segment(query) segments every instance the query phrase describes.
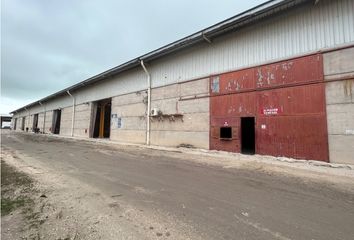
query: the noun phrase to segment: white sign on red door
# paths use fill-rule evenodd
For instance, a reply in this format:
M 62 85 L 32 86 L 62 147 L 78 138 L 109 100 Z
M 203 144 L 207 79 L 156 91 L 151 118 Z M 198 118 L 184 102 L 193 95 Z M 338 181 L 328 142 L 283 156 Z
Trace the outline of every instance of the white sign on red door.
M 274 108 L 263 108 L 261 114 L 266 115 L 277 115 L 282 112 L 281 109 L 281 108 L 276 107 Z

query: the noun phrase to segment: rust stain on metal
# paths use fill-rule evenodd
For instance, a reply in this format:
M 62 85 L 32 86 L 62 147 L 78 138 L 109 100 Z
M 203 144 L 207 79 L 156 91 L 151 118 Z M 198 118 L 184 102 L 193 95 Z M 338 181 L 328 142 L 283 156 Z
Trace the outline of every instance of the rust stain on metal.
M 317 54 L 281 62 L 224 74 L 218 76 L 219 92 L 211 94 L 210 109 L 210 149 L 221 150 L 235 152 L 240 152 L 242 142 L 241 137 L 241 117 L 255 117 L 256 123 L 255 129 L 256 153 L 260 154 L 327 161 L 329 157 L 328 148 L 327 125 L 325 99 L 325 86 L 323 82 L 323 67 L 321 54 Z M 232 129 L 232 139 L 220 140 L 219 131 L 226 121 Z M 303 85 L 309 82 L 313 83 L 310 85 Z M 296 83 L 300 86 L 292 86 Z
M 297 83 L 303 83 L 313 81 L 317 81 L 323 79 L 323 72 L 322 57 L 321 53 L 316 55 L 313 55 L 295 59 L 263 66 L 257 67 L 255 72 L 257 81 L 257 88 L 271 87 Z

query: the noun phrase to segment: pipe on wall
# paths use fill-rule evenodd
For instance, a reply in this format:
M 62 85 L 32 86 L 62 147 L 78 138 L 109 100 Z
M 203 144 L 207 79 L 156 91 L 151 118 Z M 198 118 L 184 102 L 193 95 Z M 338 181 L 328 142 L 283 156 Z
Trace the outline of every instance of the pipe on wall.
M 151 106 L 151 76 L 147 69 L 146 68 L 142 59 L 140 62 L 143 69 L 147 76 L 147 92 L 148 96 L 147 111 L 147 119 L 146 136 L 146 145 L 150 145 L 150 124 Z
M 73 95 L 71 94 L 69 90 L 67 91 L 66 91 L 69 96 L 73 99 L 72 108 L 72 121 L 71 132 L 71 136 L 73 136 L 74 130 L 75 113 L 75 99 Z

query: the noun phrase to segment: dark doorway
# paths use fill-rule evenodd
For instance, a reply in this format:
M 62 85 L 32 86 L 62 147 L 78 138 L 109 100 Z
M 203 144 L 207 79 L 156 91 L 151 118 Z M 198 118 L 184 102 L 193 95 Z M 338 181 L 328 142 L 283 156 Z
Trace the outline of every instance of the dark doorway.
M 24 132 L 25 128 L 25 123 L 26 117 L 22 117 L 21 127 L 21 131 L 22 129 Z
M 14 122 L 13 130 L 16 130 L 17 126 L 17 117 L 16 119 L 15 117 Z
M 253 117 L 242 117 L 241 120 L 241 153 L 246 154 L 255 154 L 255 118 Z
M 38 132 L 38 114 L 34 114 L 33 118 L 33 122 L 32 131 L 34 132 Z
M 97 102 L 93 104 L 93 108 L 92 121 L 91 123 L 93 128 L 92 138 L 109 138 L 110 136 L 111 113 L 111 99 L 106 99 Z
M 60 133 L 60 129 L 61 115 L 61 111 L 59 108 L 58 110 L 54 110 L 53 112 L 52 129 L 52 133 L 54 134 L 58 134 Z

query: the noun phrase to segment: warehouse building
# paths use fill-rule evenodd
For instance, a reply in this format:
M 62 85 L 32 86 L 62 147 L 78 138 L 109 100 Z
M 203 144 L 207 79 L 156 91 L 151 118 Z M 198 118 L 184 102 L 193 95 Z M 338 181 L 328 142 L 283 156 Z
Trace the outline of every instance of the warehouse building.
M 191 145 L 198 148 L 220 150 L 250 154 L 258 154 L 354 164 L 354 101 L 353 97 L 354 79 L 354 0 L 272 0 L 210 27 L 153 51 L 12 112 L 13 116 L 13 128 L 18 131 L 34 131 L 45 133 L 87 138 L 106 138 L 112 141 L 167 146 L 180 146 Z

